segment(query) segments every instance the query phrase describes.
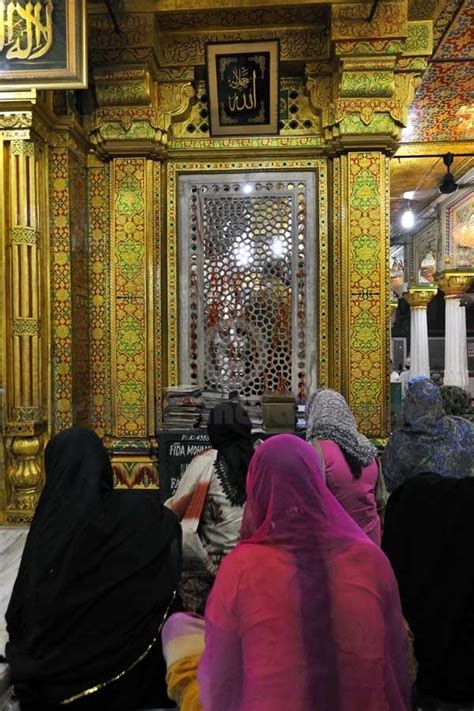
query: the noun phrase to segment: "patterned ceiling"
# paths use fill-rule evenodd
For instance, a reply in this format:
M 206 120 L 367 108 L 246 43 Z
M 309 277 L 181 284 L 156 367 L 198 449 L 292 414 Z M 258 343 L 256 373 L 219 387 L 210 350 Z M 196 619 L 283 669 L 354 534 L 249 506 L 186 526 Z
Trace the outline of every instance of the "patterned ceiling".
M 409 124 L 402 137 L 403 142 L 454 141 L 474 139 L 474 37 L 473 33 L 474 21 L 474 0 L 465 0 L 461 3 L 457 0 L 452 5 L 451 21 L 446 25 L 446 11 L 442 13 L 435 24 L 435 50 L 432 61 L 418 90 L 409 115 Z
M 410 143 L 417 142 L 474 140 L 474 62 L 449 62 L 435 63 L 430 65 L 417 92 L 414 102 L 410 110 L 408 128 L 402 133 L 402 141 Z
M 419 212 L 439 197 L 438 186 L 446 170 L 441 156 L 449 151 L 456 155 L 452 170 L 457 181 L 474 165 L 474 68 L 474 0 L 447 0 L 435 23 L 434 29 L 435 47 L 431 64 L 424 76 L 409 112 L 408 126 L 402 133 L 402 144 L 391 164 L 391 202 L 392 238 L 398 240 L 407 236 L 399 226 L 400 214 L 407 204 L 402 195 L 406 191 L 416 190 L 413 204 L 414 210 Z
M 466 0 L 455 0 L 451 21 L 446 24 L 446 13 L 441 13 L 434 26 L 435 49 L 434 58 L 439 59 L 464 60 L 473 59 L 473 37 L 472 30 L 474 18 L 474 2 Z

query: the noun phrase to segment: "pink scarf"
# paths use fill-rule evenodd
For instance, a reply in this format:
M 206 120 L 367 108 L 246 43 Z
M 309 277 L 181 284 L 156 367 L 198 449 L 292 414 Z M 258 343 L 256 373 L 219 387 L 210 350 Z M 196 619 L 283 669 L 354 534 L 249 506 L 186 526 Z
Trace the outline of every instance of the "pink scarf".
M 366 536 L 342 508 L 324 484 L 318 456 L 310 445 L 291 435 L 271 437 L 258 448 L 250 465 L 247 481 L 247 500 L 242 527 L 242 542 L 222 562 L 206 610 L 206 648 L 198 670 L 203 711 L 274 711 L 289 707 L 294 711 L 406 711 L 410 708 L 406 634 L 403 623 L 397 586 L 387 558 Z

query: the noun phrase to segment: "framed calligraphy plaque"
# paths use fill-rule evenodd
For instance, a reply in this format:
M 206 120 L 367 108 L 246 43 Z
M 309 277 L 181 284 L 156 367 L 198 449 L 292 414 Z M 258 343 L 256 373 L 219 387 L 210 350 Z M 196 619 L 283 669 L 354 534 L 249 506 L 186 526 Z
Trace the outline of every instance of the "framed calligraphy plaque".
M 86 0 L 22 0 L 0 0 L 0 90 L 19 90 L 29 88 L 52 89 L 86 88 L 87 84 L 86 17 Z
M 213 43 L 207 44 L 207 71 L 210 114 L 210 131 L 212 136 L 249 135 L 267 135 L 278 134 L 279 128 L 279 40 L 265 40 L 264 41 Z

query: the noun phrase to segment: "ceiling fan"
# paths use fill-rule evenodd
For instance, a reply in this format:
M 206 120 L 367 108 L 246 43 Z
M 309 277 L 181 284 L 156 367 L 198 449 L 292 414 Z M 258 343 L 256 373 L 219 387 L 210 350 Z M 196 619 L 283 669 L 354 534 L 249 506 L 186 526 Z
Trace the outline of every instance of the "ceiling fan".
M 447 152 L 443 157 L 443 161 L 447 169 L 447 171 L 438 187 L 439 192 L 442 194 L 450 194 L 454 192 L 458 189 L 458 185 L 455 181 L 453 176 L 450 170 L 452 164 L 454 160 L 454 154 Z
M 403 193 L 402 197 L 406 200 L 417 202 L 418 201 L 425 201 L 430 198 L 436 200 L 436 194 L 447 195 L 454 193 L 459 188 L 473 187 L 474 183 L 472 180 L 468 182 L 461 180 L 459 185 L 455 180 L 451 171 L 451 167 L 454 161 L 455 155 L 451 152 L 438 157 L 442 158 L 443 162 L 446 167 L 446 172 L 443 176 L 439 184 L 434 183 L 430 188 L 420 190 L 420 186 L 427 181 L 431 172 L 432 168 L 428 171 L 427 175 L 423 177 L 418 186 L 415 190 Z M 393 199 L 399 199 L 398 196 Z

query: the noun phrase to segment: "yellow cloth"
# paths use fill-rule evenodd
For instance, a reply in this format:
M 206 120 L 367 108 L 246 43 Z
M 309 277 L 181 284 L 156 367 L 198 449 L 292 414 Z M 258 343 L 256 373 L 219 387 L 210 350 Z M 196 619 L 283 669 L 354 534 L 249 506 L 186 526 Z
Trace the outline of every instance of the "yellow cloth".
M 171 664 L 169 667 L 166 679 L 167 683 L 169 697 L 176 702 L 181 711 L 202 711 L 202 707 L 199 701 L 199 687 L 197 679 L 197 668 L 202 654 L 196 654 L 178 660 Z

